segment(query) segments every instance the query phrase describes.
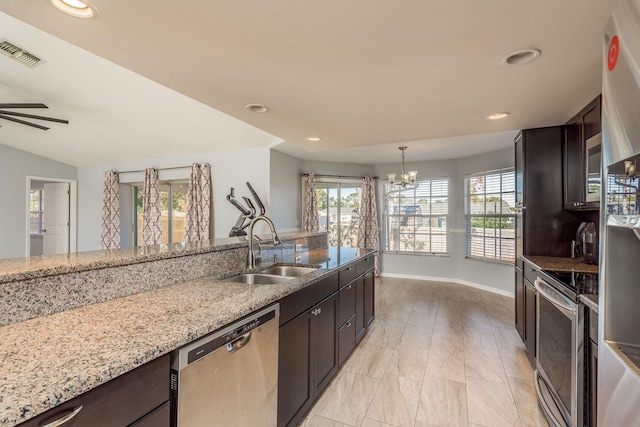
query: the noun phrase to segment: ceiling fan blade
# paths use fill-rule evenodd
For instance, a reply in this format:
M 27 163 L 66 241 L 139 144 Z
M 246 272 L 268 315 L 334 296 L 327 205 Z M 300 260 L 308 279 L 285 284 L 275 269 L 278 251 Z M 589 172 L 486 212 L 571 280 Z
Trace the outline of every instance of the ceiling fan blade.
M 15 112 L 9 111 L 4 111 L 0 109 L 0 114 L 29 118 L 48 121 L 61 123 L 68 124 L 68 120 L 66 120 L 54 118 L 42 116 Z
M 0 119 L 3 119 L 14 122 L 33 127 L 44 130 L 48 130 L 50 128 L 36 124 L 21 120 L 2 114 L 0 114 Z
M 48 108 L 47 106 L 41 103 L 0 103 L 0 109 L 15 108 Z

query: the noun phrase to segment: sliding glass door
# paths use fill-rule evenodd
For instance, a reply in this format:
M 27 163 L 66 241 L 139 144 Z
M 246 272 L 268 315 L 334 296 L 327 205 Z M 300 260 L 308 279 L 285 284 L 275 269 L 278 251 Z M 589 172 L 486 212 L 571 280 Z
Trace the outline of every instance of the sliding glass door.
M 340 247 L 357 247 L 358 233 L 358 223 L 361 192 L 361 182 L 357 181 L 344 181 L 326 180 L 320 177 L 316 183 L 316 192 L 318 204 L 319 230 L 328 232 L 329 245 Z

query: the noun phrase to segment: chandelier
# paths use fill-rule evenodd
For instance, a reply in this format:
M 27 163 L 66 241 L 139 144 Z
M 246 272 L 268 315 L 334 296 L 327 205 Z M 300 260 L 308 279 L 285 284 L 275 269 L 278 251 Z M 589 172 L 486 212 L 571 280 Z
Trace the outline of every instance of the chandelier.
M 404 146 L 399 148 L 402 153 L 402 171 L 400 175 L 400 181 L 396 181 L 396 173 L 391 173 L 387 174 L 388 180 L 391 186 L 396 188 L 401 189 L 415 185 L 417 176 L 417 171 L 413 171 L 405 172 L 405 151 L 408 147 Z

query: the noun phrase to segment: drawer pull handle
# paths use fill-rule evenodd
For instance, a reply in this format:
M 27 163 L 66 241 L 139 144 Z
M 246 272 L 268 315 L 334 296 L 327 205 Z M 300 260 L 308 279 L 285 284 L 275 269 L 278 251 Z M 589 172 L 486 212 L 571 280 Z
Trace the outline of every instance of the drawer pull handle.
M 349 323 L 345 324 L 345 328 L 348 328 L 352 326 L 351 322 L 347 322 Z
M 314 310 L 313 309 L 312 314 L 314 314 L 315 316 L 319 316 L 317 315 L 321 314 L 321 308 L 318 308 Z
M 350 290 L 348 289 L 352 289 L 352 284 L 350 284 L 346 286 L 345 289 Z
M 345 268 L 345 271 L 351 271 L 352 269 L 352 267 L 349 267 Z
M 71 411 L 71 412 L 43 426 L 44 427 L 56 427 L 61 426 L 69 421 L 77 415 L 83 408 L 83 406 L 79 406 L 75 408 Z

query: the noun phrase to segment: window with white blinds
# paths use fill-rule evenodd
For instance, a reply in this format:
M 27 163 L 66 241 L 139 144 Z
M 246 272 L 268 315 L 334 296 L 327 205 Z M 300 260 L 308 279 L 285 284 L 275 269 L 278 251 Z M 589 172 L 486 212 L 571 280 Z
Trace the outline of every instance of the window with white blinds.
M 515 177 L 513 168 L 499 170 L 470 175 L 465 177 L 465 211 L 466 225 L 465 229 L 466 245 L 466 256 L 491 261 L 513 263 L 515 255 Z
M 387 182 L 384 186 L 384 215 L 385 245 L 384 250 L 389 252 L 410 253 L 449 254 L 449 177 L 419 181 L 416 186 L 404 189 L 392 188 Z

